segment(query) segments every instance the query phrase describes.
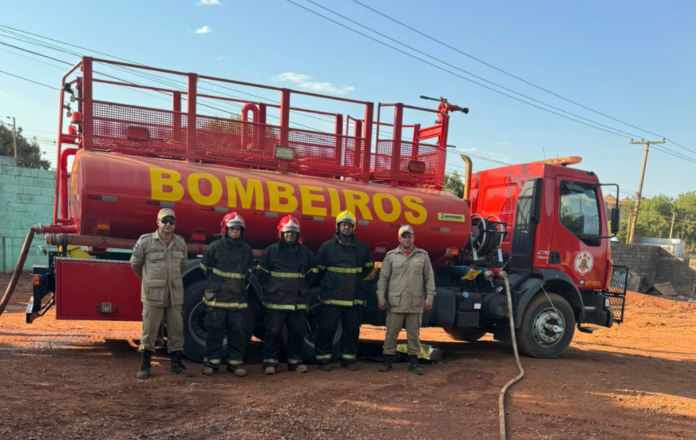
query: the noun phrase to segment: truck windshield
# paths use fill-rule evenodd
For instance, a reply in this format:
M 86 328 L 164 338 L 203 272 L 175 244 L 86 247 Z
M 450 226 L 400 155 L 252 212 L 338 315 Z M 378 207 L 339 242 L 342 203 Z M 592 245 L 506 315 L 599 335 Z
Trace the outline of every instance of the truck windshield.
M 599 212 L 596 194 L 594 186 L 582 183 L 563 181 L 561 184 L 560 213 L 561 221 L 566 228 L 574 234 L 581 237 L 596 236 L 600 236 L 600 227 Z

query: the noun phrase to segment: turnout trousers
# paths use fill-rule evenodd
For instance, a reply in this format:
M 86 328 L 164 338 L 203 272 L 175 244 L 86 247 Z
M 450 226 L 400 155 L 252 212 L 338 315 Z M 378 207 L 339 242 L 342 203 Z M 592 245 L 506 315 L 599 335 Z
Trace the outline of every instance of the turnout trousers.
M 339 321 L 340 319 L 342 325 L 341 348 L 341 354 L 340 359 L 342 364 L 354 363 L 357 357 L 359 336 L 361 320 L 360 310 L 360 306 L 351 306 L 349 307 L 323 304 L 320 306 L 316 342 L 316 358 L 320 363 L 331 362 L 333 344 Z
M 244 353 L 248 342 L 247 337 L 245 313 L 246 309 L 231 309 L 212 307 L 207 307 L 207 314 L 205 322 L 207 330 L 205 359 L 204 360 L 204 365 L 217 371 L 223 357 L 223 346 L 224 338 L 227 337 L 227 361 L 228 369 L 233 370 L 240 368 L 243 364 Z
M 306 324 L 306 314 L 305 310 L 279 310 L 267 309 L 265 312 L 264 321 L 266 332 L 264 340 L 263 353 L 263 364 L 264 368 L 270 366 L 274 367 L 278 365 L 278 354 L 280 347 L 282 330 L 285 325 L 287 328 L 287 357 L 288 369 L 292 371 L 302 364 L 302 355 L 304 339 L 304 331 Z

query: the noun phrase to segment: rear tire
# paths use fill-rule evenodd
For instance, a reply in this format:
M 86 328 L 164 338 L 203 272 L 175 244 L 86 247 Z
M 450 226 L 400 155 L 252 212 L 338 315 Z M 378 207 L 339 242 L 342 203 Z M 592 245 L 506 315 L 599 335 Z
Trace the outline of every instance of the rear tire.
M 184 325 L 184 353 L 187 358 L 197 362 L 202 362 L 205 355 L 207 330 L 205 326 L 205 319 L 207 315 L 207 308 L 202 301 L 205 290 L 206 280 L 199 280 L 185 287 L 184 303 L 182 309 Z M 250 342 L 255 326 L 255 316 L 250 303 L 250 307 L 244 310 L 244 314 L 246 321 L 246 332 L 247 342 Z M 225 338 L 223 342 L 223 353 L 226 353 L 227 348 L 227 339 Z M 250 297 L 252 292 L 248 292 Z
M 549 293 L 548 297 L 543 294 L 536 295 L 530 302 L 524 312 L 521 324 L 521 328 L 516 330 L 516 340 L 520 351 L 530 357 L 550 359 L 558 356 L 568 347 L 573 337 L 575 328 L 575 317 L 572 307 L 564 298 L 557 294 Z
M 484 330 L 477 328 L 444 327 L 444 330 L 452 339 L 458 341 L 475 342 L 482 338 L 487 332 Z
M 321 308 L 321 303 L 317 302 L 310 306 L 307 312 L 307 321 L 305 327 L 302 356 L 305 363 L 316 363 L 316 355 L 315 346 L 318 318 Z M 332 350 L 332 360 L 336 360 L 340 357 L 341 351 L 342 324 L 339 318 L 336 332 L 334 336 Z M 285 328 L 283 331 L 283 343 L 286 344 L 287 340 L 287 332 Z

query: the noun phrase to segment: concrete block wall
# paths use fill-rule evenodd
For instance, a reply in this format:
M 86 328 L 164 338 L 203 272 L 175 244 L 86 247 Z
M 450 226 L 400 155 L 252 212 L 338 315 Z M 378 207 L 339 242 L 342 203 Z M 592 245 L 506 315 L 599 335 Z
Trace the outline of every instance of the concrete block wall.
M 687 261 L 681 261 L 662 248 L 656 246 L 634 245 L 629 245 L 618 243 L 612 243 L 611 256 L 614 264 L 628 266 L 630 271 L 634 276 L 639 278 L 637 291 L 646 292 L 656 283 L 671 282 L 676 291 L 680 294 L 688 297 L 692 297 L 696 283 L 696 272 Z
M 30 227 L 37 223 L 50 224 L 52 218 L 55 182 L 55 171 L 51 171 L 16 167 L 13 157 L 0 156 L 0 272 L 11 273 L 14 269 L 27 233 Z M 34 264 L 47 264 L 47 258 L 40 251 L 38 246 L 43 244 L 43 236 L 36 236 L 33 243 L 24 266 L 24 270 L 30 270 Z

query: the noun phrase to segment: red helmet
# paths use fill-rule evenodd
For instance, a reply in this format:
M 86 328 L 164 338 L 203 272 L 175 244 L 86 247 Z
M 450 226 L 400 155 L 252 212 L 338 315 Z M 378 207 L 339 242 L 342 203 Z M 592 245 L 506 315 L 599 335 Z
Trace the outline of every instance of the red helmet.
M 243 233 L 245 229 L 245 222 L 242 216 L 234 212 L 232 212 L 225 215 L 222 220 L 220 226 L 222 234 L 226 234 L 227 228 L 236 226 L 241 227 Z
M 278 227 L 278 233 L 279 239 L 284 232 L 296 232 L 299 236 L 300 230 L 300 223 L 298 219 L 290 215 L 287 215 L 280 220 Z

